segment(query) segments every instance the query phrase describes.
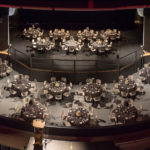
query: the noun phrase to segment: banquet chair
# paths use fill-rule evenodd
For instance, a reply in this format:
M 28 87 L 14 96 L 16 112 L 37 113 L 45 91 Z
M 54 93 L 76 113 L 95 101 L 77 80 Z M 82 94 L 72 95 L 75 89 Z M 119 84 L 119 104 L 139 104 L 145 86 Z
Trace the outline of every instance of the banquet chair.
M 30 76 L 29 78 L 29 75 L 24 75 L 24 78 L 27 80 L 29 80 Z
M 88 96 L 84 96 L 84 100 L 87 102 L 92 102 L 93 98 L 92 100 L 92 97 Z
M 34 39 L 36 39 L 38 35 L 37 34 L 33 34 L 32 37 Z
M 11 89 L 10 88 L 10 92 L 9 90 L 11 96 L 15 96 L 17 93 L 15 90 Z
M 123 74 L 122 76 L 121 74 L 119 77 L 119 80 L 123 80 L 124 78 Z
M 31 82 L 31 88 L 36 88 L 36 82 Z
M 121 96 L 125 98 L 129 95 L 127 94 L 129 93 L 121 91 Z
M 75 50 L 73 47 L 69 47 L 69 52 L 73 53 Z
M 62 50 L 67 51 L 68 49 L 68 47 L 64 45 L 62 45 Z
M 28 104 L 29 102 L 29 100 L 26 96 L 24 99 L 23 97 L 23 102 L 24 104 Z
M 82 46 L 80 44 L 75 50 L 79 52 L 80 51 L 81 51 Z
M 110 119 L 111 122 L 117 123 L 117 118 L 115 116 L 111 116 Z
M 100 84 L 99 85 L 101 84 L 101 80 L 100 79 L 96 79 L 96 84 Z
M 43 92 L 44 95 L 46 95 L 50 92 L 48 90 L 44 89 Z
M 106 98 L 106 93 L 104 91 L 101 95 L 102 98 Z
M 2 88 L 0 88 L 0 98 L 3 98 L 3 93 L 4 89 Z
M 109 52 L 112 48 L 112 42 L 109 43 L 111 44 L 108 44 L 105 48 L 106 52 Z
M 6 60 L 4 60 L 4 64 L 8 65 L 8 61 Z
M 49 118 L 49 114 L 48 113 L 44 113 L 43 115 L 43 119 L 45 119 L 45 120 Z
M 58 101 L 62 100 L 62 94 L 58 94 L 60 95 L 55 95 L 55 100 L 59 100 Z
M 105 48 L 101 48 L 99 50 L 98 48 L 98 52 L 101 54 L 104 54 L 105 52 Z
M 37 49 L 39 52 L 44 50 L 44 47 L 41 45 L 37 45 Z
M 7 86 L 9 90 L 12 86 L 12 84 L 8 78 L 7 82 Z
M 51 82 L 55 82 L 56 81 L 56 77 L 51 77 L 50 80 Z
M 149 67 L 149 64 L 144 64 L 144 68 L 145 68 Z
M 120 31 L 118 31 L 116 37 L 116 39 L 120 39 L 121 35 Z
M 15 75 L 14 74 L 14 78 L 15 80 L 19 78 L 19 74 Z
M 1 75 L 1 77 L 3 77 L 7 76 L 7 72 L 2 72 Z
M 141 113 L 143 109 L 143 108 L 142 104 L 139 104 L 137 108 L 139 114 L 140 113 Z
M 94 102 L 97 102 L 95 103 L 100 102 L 100 98 L 101 99 L 99 95 L 98 97 L 95 97 L 93 98 Z
M 133 98 L 136 96 L 136 91 L 133 91 L 129 93 L 129 96 Z
M 64 97 L 69 97 L 70 96 L 70 92 L 66 92 L 64 93 L 63 94 Z
M 19 108 L 18 104 L 15 104 L 14 109 L 16 114 L 18 112 Z
M 52 49 L 52 45 L 46 45 L 45 47 L 46 51 L 50 51 Z
M 120 93 L 120 90 L 115 88 L 113 88 L 113 92 L 116 96 L 117 95 Z
M 32 46 L 34 49 L 37 48 L 37 43 L 34 38 L 33 40 L 32 38 Z
M 67 82 L 67 78 L 65 77 L 61 77 L 61 81 L 65 83 Z
M 6 72 L 8 74 L 10 74 L 12 72 L 12 68 L 10 67 L 9 66 Z
M 53 95 L 49 94 L 46 94 L 47 101 L 48 100 L 50 101 L 53 100 Z
M 78 41 L 81 45 L 82 40 L 80 39 L 78 39 Z
M 111 35 L 110 38 L 110 40 L 114 41 L 116 38 L 116 36 L 115 35 Z
M 73 86 L 72 81 L 71 83 L 70 81 L 69 85 L 72 89 Z
M 135 78 L 131 75 L 129 75 L 128 78 L 129 80 L 133 80 Z
M 118 89 L 118 83 L 115 83 L 114 86 L 115 89 Z
M 92 52 L 96 52 L 96 50 L 92 45 L 90 49 Z
M 47 82 L 46 79 L 43 83 L 44 87 L 47 83 Z
M 29 92 L 28 94 L 28 91 L 24 92 L 21 92 L 21 97 L 25 97 L 28 96 Z
M 31 88 L 30 87 L 29 92 L 33 94 L 34 93 L 36 89 L 35 88 Z
M 89 84 L 93 83 L 93 79 L 92 78 L 88 78 L 87 80 L 86 78 L 86 83 Z

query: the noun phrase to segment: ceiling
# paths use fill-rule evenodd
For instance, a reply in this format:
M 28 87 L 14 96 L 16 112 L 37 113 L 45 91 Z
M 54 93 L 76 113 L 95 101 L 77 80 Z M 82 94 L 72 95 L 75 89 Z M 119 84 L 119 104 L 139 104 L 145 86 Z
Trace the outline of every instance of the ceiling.
M 126 9 L 145 8 L 150 8 L 150 0 L 0 0 L 0 7 L 10 7 L 27 9 L 31 9 L 50 10 L 56 10 L 73 11 L 92 11 L 111 10 L 115 10 Z

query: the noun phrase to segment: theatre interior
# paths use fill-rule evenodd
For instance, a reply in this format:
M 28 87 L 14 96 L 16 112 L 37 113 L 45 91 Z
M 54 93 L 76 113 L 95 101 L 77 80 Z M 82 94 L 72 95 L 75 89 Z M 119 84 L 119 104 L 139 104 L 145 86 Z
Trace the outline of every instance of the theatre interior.
M 124 1 L 118 0 L 80 0 L 20 0 L 0 0 L 0 149 L 3 150 L 109 150 L 150 150 L 150 0 L 128 0 Z

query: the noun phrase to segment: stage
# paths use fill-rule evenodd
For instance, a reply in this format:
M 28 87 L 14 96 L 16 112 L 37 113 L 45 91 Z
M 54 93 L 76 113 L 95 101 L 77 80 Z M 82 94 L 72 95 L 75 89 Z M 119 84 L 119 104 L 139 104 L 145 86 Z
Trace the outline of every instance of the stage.
M 11 58 L 18 62 L 22 65 L 22 63 L 27 66 L 28 70 L 32 70 L 32 76 L 40 81 L 44 81 L 44 79 L 48 79 L 51 74 L 58 77 L 63 76 L 68 76 L 69 80 L 75 83 L 82 81 L 86 78 L 93 76 L 101 78 L 103 82 L 112 82 L 113 80 L 117 80 L 119 74 L 123 74 L 124 68 L 132 67 L 132 69 L 126 69 L 125 71 L 132 73 L 136 72 L 136 69 L 141 67 L 141 60 L 143 52 L 141 48 L 142 42 L 142 33 L 141 28 L 137 28 L 133 29 L 128 29 L 121 30 L 121 40 L 113 42 L 113 49 L 111 53 L 106 55 L 101 55 L 91 54 L 86 42 L 85 45 L 82 49 L 82 51 L 75 55 L 73 54 L 66 54 L 58 45 L 57 41 L 55 49 L 50 52 L 41 53 L 35 52 L 33 57 L 32 52 L 26 51 L 31 45 L 31 41 L 26 39 L 21 38 L 22 31 L 15 29 L 11 29 L 10 34 L 10 42 L 12 45 L 9 52 L 11 56 Z M 77 31 L 73 30 L 70 33 L 75 36 Z M 15 67 L 20 73 L 21 71 L 20 67 Z M 48 31 L 46 31 L 44 36 L 48 36 Z M 37 70 L 39 74 L 37 77 Z M 136 64 L 136 67 L 132 66 Z M 106 79 L 107 76 L 107 81 Z

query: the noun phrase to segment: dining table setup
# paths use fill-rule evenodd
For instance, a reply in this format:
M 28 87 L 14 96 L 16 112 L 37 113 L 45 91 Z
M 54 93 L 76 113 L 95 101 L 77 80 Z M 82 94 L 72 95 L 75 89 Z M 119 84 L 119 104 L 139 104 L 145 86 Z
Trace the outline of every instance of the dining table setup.
M 147 84 L 150 84 L 150 64 L 145 64 L 143 68 L 140 70 L 139 71 L 139 75 L 142 81 L 143 82 Z
M 62 49 L 62 50 L 66 51 L 66 54 L 70 53 L 74 53 L 75 54 L 80 51 L 81 51 L 81 47 L 82 48 L 84 44 L 82 44 L 78 41 L 76 41 L 73 37 L 72 35 L 70 38 L 70 39 L 64 42 L 63 41 L 61 45 Z
M 36 28 L 35 25 L 34 25 L 30 26 L 30 27 L 26 29 L 25 27 L 23 31 L 23 33 L 22 35 L 24 35 L 22 36 L 28 39 L 37 39 L 35 38 L 43 36 L 44 30 L 40 30 L 42 29 L 40 27 Z
M 70 34 L 69 30 L 62 29 L 58 30 L 60 29 L 54 29 L 54 31 L 50 30 L 49 31 L 49 37 L 55 39 L 56 40 L 60 39 L 69 38 Z
M 38 37 L 37 40 L 33 39 L 32 41 L 32 45 L 33 49 L 34 49 L 38 52 L 40 52 L 51 51 L 55 46 L 55 40 L 50 40 L 49 37 L 44 38 Z
M 21 115 L 21 119 L 22 118 L 26 121 L 32 122 L 34 119 L 44 119 L 44 115 L 46 112 L 46 110 L 45 106 L 44 106 L 40 103 L 39 102 L 35 102 L 34 99 L 30 99 L 29 103 L 26 104 L 26 105 L 22 107 L 20 115 Z
M 44 93 L 45 97 L 49 100 L 55 100 L 59 101 L 63 100 L 64 97 L 69 97 L 70 93 L 70 89 L 71 89 L 69 85 L 68 86 L 65 82 L 59 81 L 52 81 L 49 83 L 45 83 L 44 86 Z
M 83 31 L 79 30 L 77 33 L 78 40 L 79 39 L 85 40 L 85 39 L 89 40 L 96 39 L 98 35 L 98 31 L 93 31 L 95 30 L 88 28 L 90 27 L 86 27 Z
M 135 106 L 128 103 L 130 102 L 126 101 L 125 100 L 124 104 L 120 104 L 116 106 L 116 108 L 112 110 L 112 114 L 111 115 L 113 119 L 113 121 L 115 121 L 117 123 L 122 123 L 124 124 L 128 122 L 135 121 L 138 116 L 139 112 Z
M 23 75 L 19 74 L 21 75 L 16 75 L 14 79 L 14 81 L 10 82 L 10 85 L 8 89 L 11 95 L 12 96 L 25 97 L 29 95 L 30 93 L 30 89 L 32 88 L 31 83 L 28 78 L 27 80 Z
M 121 96 L 127 96 L 127 97 L 131 95 L 132 92 L 132 94 L 136 94 L 136 92 L 137 86 L 134 80 L 126 79 L 122 79 L 124 80 L 120 80 L 119 83 L 118 87 L 121 93 Z
M 105 31 L 103 30 L 100 31 L 100 37 L 103 39 L 111 40 L 112 41 L 120 39 L 121 33 L 120 35 L 120 31 L 116 29 L 106 29 Z
M 96 52 L 98 54 L 106 54 L 112 50 L 112 42 L 108 42 L 108 40 L 95 39 L 97 40 L 95 41 L 91 41 L 88 45 L 89 48 L 91 52 Z
M 90 119 L 90 115 L 88 110 L 84 108 L 80 107 L 78 108 L 73 108 L 69 109 L 68 113 L 66 117 L 66 121 L 67 121 L 73 126 L 84 126 L 88 124 L 89 124 Z
M 87 83 L 80 88 L 83 90 L 84 94 L 84 100 L 87 102 L 91 102 L 91 103 L 95 102 L 96 103 L 101 101 L 101 100 L 106 98 L 106 94 L 107 90 L 106 92 L 106 87 L 101 85 L 101 83 L 97 83 L 93 81 L 89 83 Z
M 119 94 L 121 97 L 126 98 L 136 98 L 137 95 L 141 95 L 145 94 L 145 92 L 142 86 L 137 83 L 133 78 L 133 76 L 128 76 L 127 78 L 123 78 L 125 77 L 121 75 L 119 81 L 115 86 L 114 89 L 115 89 L 119 92 L 116 93 Z

